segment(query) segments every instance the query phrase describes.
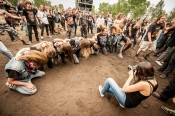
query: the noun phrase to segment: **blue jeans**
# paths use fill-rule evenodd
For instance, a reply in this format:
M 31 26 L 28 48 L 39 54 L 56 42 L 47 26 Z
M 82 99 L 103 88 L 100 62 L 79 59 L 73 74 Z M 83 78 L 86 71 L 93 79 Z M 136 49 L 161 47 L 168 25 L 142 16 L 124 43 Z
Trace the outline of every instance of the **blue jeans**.
M 124 91 L 123 92 L 122 88 L 120 88 L 116 82 L 111 78 L 108 78 L 105 83 L 103 88 L 101 92 L 103 94 L 103 96 L 106 92 L 113 96 L 115 96 L 118 102 L 123 106 L 125 106 L 126 95 Z
M 4 44 L 0 41 L 0 53 L 1 53 L 10 59 L 14 58 L 13 57 L 12 53 L 8 50 Z
M 23 22 L 24 26 L 24 29 L 27 36 L 28 34 L 28 30 L 27 23 Z
M 37 88 L 31 90 L 25 86 L 21 86 L 15 85 L 10 84 L 9 88 L 17 91 L 23 94 L 27 95 L 31 95 L 36 93 L 37 92 Z M 32 84 L 31 80 L 34 78 L 39 77 L 43 77 L 45 74 L 45 72 L 37 70 L 37 73 L 34 75 L 30 73 L 24 80 L 20 80 L 21 82 L 25 82 L 30 83 Z

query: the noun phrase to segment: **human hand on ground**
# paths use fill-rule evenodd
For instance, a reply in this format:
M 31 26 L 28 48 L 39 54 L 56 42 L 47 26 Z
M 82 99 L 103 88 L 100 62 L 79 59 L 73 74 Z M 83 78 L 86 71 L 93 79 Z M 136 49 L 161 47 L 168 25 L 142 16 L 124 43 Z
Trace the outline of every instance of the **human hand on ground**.
M 31 90 L 32 90 L 36 89 L 36 86 L 30 83 L 26 83 L 26 87 L 30 89 Z

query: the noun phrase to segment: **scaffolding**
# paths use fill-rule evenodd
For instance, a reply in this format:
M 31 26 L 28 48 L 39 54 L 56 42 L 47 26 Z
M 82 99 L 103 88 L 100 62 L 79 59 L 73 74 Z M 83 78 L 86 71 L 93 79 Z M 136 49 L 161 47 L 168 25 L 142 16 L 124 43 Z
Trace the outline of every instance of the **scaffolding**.
M 85 11 L 84 10 L 88 12 L 91 11 L 92 11 L 93 4 L 93 0 L 76 0 L 76 8 L 78 8 L 79 7 L 81 11 Z

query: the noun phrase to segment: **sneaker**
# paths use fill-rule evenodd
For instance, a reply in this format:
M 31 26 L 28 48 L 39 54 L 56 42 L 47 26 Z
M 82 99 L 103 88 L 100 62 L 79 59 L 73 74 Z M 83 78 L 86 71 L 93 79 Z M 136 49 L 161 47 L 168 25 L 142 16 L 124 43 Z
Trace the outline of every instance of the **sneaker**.
M 16 85 L 10 84 L 7 82 L 4 84 L 8 87 L 10 88 L 8 89 L 15 89 L 16 87 Z
M 167 77 L 167 75 L 163 73 L 163 74 L 159 77 L 163 79 Z
M 45 39 L 43 38 L 45 37 L 41 36 L 41 40 Z
M 138 59 L 138 55 L 136 54 L 134 57 L 134 59 Z
M 168 99 L 163 98 L 159 93 L 155 92 L 154 91 L 151 95 L 164 102 L 168 101 L 166 100 Z
M 18 40 L 15 39 L 13 40 L 12 41 L 12 42 L 16 42 Z
M 174 115 L 175 116 L 175 110 L 172 110 L 166 107 L 162 107 L 164 106 L 161 107 L 164 112 L 170 115 Z
M 57 66 L 58 64 L 58 56 L 57 56 L 53 58 L 54 65 Z
M 99 90 L 101 97 L 105 97 L 104 96 L 101 92 L 102 90 L 102 86 L 100 84 L 99 89 Z
M 150 60 L 149 56 L 145 55 L 144 58 L 145 60 L 150 61 Z
M 123 58 L 122 54 L 117 55 L 121 58 Z
M 160 61 L 156 60 L 155 62 L 160 66 L 162 66 L 162 63 Z
M 161 98 L 160 94 L 156 92 L 153 92 L 151 95 L 159 99 Z
M 30 45 L 32 42 L 30 41 L 26 44 Z
M 126 108 L 124 106 L 119 103 L 119 104 L 122 108 Z
M 50 38 L 53 36 L 49 35 L 50 36 L 46 36 Z
M 39 43 L 43 41 L 41 40 L 37 40 L 38 43 L 39 41 Z

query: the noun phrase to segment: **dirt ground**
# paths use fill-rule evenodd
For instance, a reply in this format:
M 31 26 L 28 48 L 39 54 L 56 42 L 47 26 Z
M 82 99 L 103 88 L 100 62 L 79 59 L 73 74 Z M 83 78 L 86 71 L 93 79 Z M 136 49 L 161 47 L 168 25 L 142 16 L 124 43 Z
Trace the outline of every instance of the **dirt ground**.
M 60 62 L 58 66 L 54 66 L 54 68 L 50 69 L 46 67 L 45 71 L 46 75 L 44 77 L 35 79 L 32 81 L 36 86 L 38 90 L 36 94 L 31 96 L 23 95 L 15 91 L 11 91 L 5 86 L 6 80 L 5 76 L 4 67 L 8 60 L 4 55 L 0 54 L 0 114 L 1 116 L 12 115 L 19 116 L 24 115 L 28 116 L 53 115 L 60 116 L 64 115 L 77 116 L 124 116 L 128 115 L 133 116 L 165 116 L 166 114 L 161 110 L 161 106 L 166 106 L 173 109 L 174 105 L 171 100 L 164 103 L 160 101 L 152 96 L 145 100 L 140 105 L 135 108 L 129 109 L 124 109 L 120 107 L 116 99 L 108 95 L 102 98 L 101 97 L 98 90 L 98 86 L 104 84 L 105 80 L 109 77 L 113 78 L 118 84 L 122 87 L 124 83 L 128 77 L 128 72 L 127 65 L 135 65 L 140 62 L 145 60 L 141 58 L 137 60 L 133 59 L 136 50 L 130 49 L 123 55 L 123 59 L 119 58 L 117 53 L 113 53 L 106 56 L 102 55 L 101 52 L 98 56 L 93 55 L 86 59 L 80 57 L 80 64 L 76 65 L 69 62 L 69 61 L 65 64 Z M 10 51 L 15 55 L 19 49 L 30 46 L 21 45 L 23 43 L 19 41 L 15 42 L 11 42 L 10 38 L 7 34 L 5 35 L 0 35 L 0 38 Z M 173 75 L 171 75 L 165 79 L 160 79 L 159 77 L 161 73 L 156 70 L 160 67 L 154 62 L 156 58 L 152 56 L 152 62 L 155 67 L 156 71 L 156 75 L 159 85 L 157 92 L 161 92 L 164 87 L 166 86 Z M 65 32 L 62 32 L 61 35 L 53 35 L 52 38 L 44 38 L 49 41 L 55 38 L 66 38 Z M 18 28 L 19 35 L 24 38 L 24 40 L 28 41 L 28 38 L 23 31 Z M 33 35 L 33 44 L 37 43 Z M 79 29 L 78 31 L 78 36 L 80 36 Z

